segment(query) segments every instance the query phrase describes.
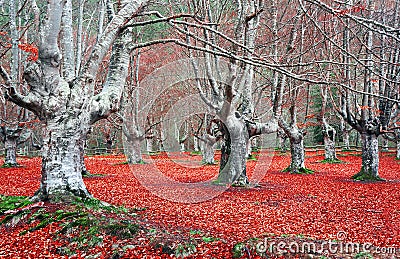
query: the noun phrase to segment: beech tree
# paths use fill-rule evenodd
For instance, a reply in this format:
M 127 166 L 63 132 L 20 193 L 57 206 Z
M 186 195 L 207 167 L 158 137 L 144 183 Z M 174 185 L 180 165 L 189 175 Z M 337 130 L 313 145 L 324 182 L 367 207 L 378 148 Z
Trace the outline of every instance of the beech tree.
M 17 161 L 17 148 L 20 144 L 24 143 L 31 138 L 31 130 L 26 126 L 34 123 L 29 121 L 29 118 L 24 117 L 28 114 L 22 109 L 18 109 L 20 112 L 20 114 L 14 114 L 14 118 L 13 121 L 8 121 L 1 118 L 0 131 L 0 141 L 4 144 L 5 152 L 5 159 L 2 167 L 18 167 L 19 165 Z M 4 108 L 2 116 L 8 110 Z M 7 118 L 6 114 L 3 118 Z
M 249 182 L 246 173 L 246 160 L 248 152 L 248 146 L 250 138 L 258 134 L 277 132 L 277 123 L 273 117 L 269 123 L 257 123 L 253 121 L 254 106 L 252 93 L 254 76 L 254 66 L 233 58 L 228 62 L 227 75 L 222 81 L 220 76 L 225 72 L 217 57 L 208 53 L 216 50 L 216 39 L 219 35 L 212 30 L 204 30 L 203 35 L 204 48 L 206 52 L 204 56 L 204 63 L 199 69 L 199 65 L 194 59 L 192 63 L 196 76 L 196 85 L 202 99 L 219 118 L 214 121 L 218 126 L 218 130 L 222 137 L 221 157 L 220 168 L 217 183 L 229 183 L 245 187 Z M 231 47 L 235 56 L 243 56 L 250 59 L 255 51 L 257 32 L 263 7 L 262 1 L 236 1 L 235 12 L 237 13 L 236 22 L 231 29 L 235 32 L 231 35 L 234 41 Z M 204 1 L 198 7 L 212 29 L 215 21 L 209 1 Z M 187 44 L 191 45 L 191 38 L 198 40 L 198 36 L 188 31 L 187 36 Z M 206 71 L 206 82 L 199 80 L 201 71 Z M 205 42 L 211 42 L 211 46 Z M 189 55 L 193 58 L 193 54 Z
M 305 130 L 299 127 L 298 120 L 299 97 L 307 84 L 306 82 L 299 81 L 294 78 L 290 77 L 285 74 L 274 71 L 273 76 L 273 110 L 276 117 L 280 119 L 278 121 L 280 127 L 288 138 L 290 142 L 291 164 L 284 170 L 291 173 L 310 173 L 313 172 L 305 167 L 305 157 L 304 140 Z M 289 17 L 284 13 L 278 15 L 278 1 L 272 1 L 272 9 L 271 13 L 272 21 L 271 31 L 273 39 L 272 50 L 272 55 L 275 61 L 283 66 L 290 66 L 286 69 L 292 73 L 301 73 L 301 67 L 296 65 L 305 62 L 305 55 L 299 53 L 306 52 L 305 43 L 305 35 L 306 29 L 305 16 L 301 14 L 299 7 L 291 10 L 293 14 L 289 13 Z M 290 28 L 280 29 L 278 21 L 284 18 L 292 20 Z M 284 37 L 287 41 L 284 41 L 284 47 L 280 48 L 278 44 L 280 37 Z M 285 118 L 283 107 L 288 105 L 288 116 Z
M 91 52 L 90 56 L 84 63 L 78 73 L 74 73 L 69 63 L 65 61 L 65 65 L 61 66 L 68 57 L 68 51 L 74 54 L 70 36 L 66 35 L 60 38 L 61 23 L 69 24 L 72 19 L 72 5 L 70 1 L 50 0 L 47 6 L 45 20 L 41 26 L 38 40 L 39 56 L 38 61 L 28 65 L 24 72 L 24 78 L 30 88 L 26 95 L 21 94 L 11 83 L 13 79 L 2 69 L 2 75 L 7 85 L 7 97 L 18 105 L 32 111 L 44 123 L 44 133 L 42 155 L 42 176 L 40 188 L 36 193 L 34 199 L 44 200 L 63 199 L 72 196 L 91 197 L 83 182 L 81 174 L 82 169 L 81 154 L 86 136 L 91 125 L 101 119 L 105 118 L 118 109 L 120 100 L 128 70 L 130 48 L 128 44 L 131 40 L 131 35 L 126 26 L 140 11 L 141 6 L 147 1 L 136 0 L 130 1 L 121 1 L 116 12 L 112 16 Z M 94 93 L 95 80 L 98 73 L 100 64 L 111 47 L 112 52 L 106 81 L 100 93 Z M 60 50 L 59 39 L 64 45 L 64 60 Z
M 337 86 L 342 96 L 338 111 L 345 121 L 361 135 L 362 147 L 362 164 L 360 172 L 354 175 L 352 179 L 361 180 L 382 180 L 379 176 L 379 155 L 378 136 L 391 130 L 388 126 L 394 105 L 399 102 L 399 51 L 398 47 L 400 42 L 397 34 L 393 32 L 398 28 L 399 20 L 399 7 L 400 1 L 383 2 L 367 1 L 365 5 L 351 1 L 340 3 L 327 3 L 311 0 L 306 0 L 302 5 L 304 12 L 320 33 L 323 40 L 330 42 L 335 49 L 335 58 L 326 62 L 336 67 L 328 81 L 324 80 L 327 85 Z M 320 9 L 326 15 L 321 19 L 326 23 L 335 23 L 335 35 L 331 36 L 323 26 L 318 23 L 318 18 L 311 16 L 310 10 Z M 337 58 L 341 56 L 340 63 Z
M 28 42 L 28 32 L 19 30 L 18 28 L 28 26 L 31 22 L 35 28 L 37 17 L 36 13 L 33 20 L 26 18 L 28 13 L 27 8 L 23 8 L 20 2 L 15 0 L 11 0 L 6 3 L 1 3 L 0 7 L 8 10 L 8 16 L 4 16 L 3 19 L 8 20 L 9 30 L 2 31 L 0 35 L 0 56 L 3 58 L 7 57 L 10 62 L 6 63 L 4 67 L 0 71 L 7 71 L 13 79 L 10 83 L 16 88 L 24 92 L 24 86 L 21 82 L 21 74 L 22 62 L 25 60 L 29 61 L 37 59 L 37 50 L 34 45 Z M 17 146 L 23 143 L 29 139 L 31 135 L 31 131 L 29 127 L 33 126 L 34 120 L 32 114 L 25 109 L 17 106 L 5 98 L 3 98 L 3 91 L 1 91 L 2 95 L 1 102 L 0 133 L 0 138 L 5 148 L 5 159 L 3 167 L 15 167 L 19 166 L 16 159 Z M 34 11 L 36 7 L 35 1 L 32 1 L 31 6 Z
M 335 143 L 337 133 L 335 128 L 330 125 L 328 121 L 326 116 L 327 112 L 328 100 L 328 88 L 325 86 L 321 86 L 320 90 L 321 92 L 322 101 L 321 110 L 318 118 L 320 123 L 322 127 L 322 132 L 324 141 L 325 157 L 324 162 L 334 163 L 339 161 L 338 157 L 337 159 Z
M 396 66 L 399 56 L 398 49 L 388 47 L 389 42 L 398 48 L 399 41 L 395 39 L 390 39 L 384 34 L 377 33 L 374 28 L 365 28 L 366 42 L 364 58 L 362 91 L 360 103 L 356 105 L 359 111 L 351 111 L 351 104 L 348 90 L 343 91 L 346 95 L 347 109 L 345 113 L 341 113 L 348 123 L 360 133 L 362 142 L 362 164 L 360 172 L 354 175 L 352 179 L 361 180 L 381 180 L 378 173 L 379 163 L 379 155 L 378 136 L 384 133 L 388 130 L 391 112 L 395 103 L 395 100 L 399 98 L 398 74 L 399 70 Z M 375 14 L 375 1 L 368 1 L 366 6 L 365 17 L 370 20 L 376 20 L 384 24 L 397 26 L 399 19 L 399 1 L 396 2 L 394 9 L 390 10 L 391 14 L 387 13 L 386 5 L 382 5 Z M 344 44 L 350 44 L 349 31 L 350 29 L 346 26 L 344 34 Z M 349 54 L 345 53 L 347 64 L 350 58 Z M 350 46 L 343 46 L 350 51 Z M 351 85 L 350 77 L 346 77 Z M 354 75 L 357 76 L 357 71 L 354 71 Z
M 200 144 L 202 155 L 202 163 L 207 165 L 211 165 L 215 164 L 215 146 L 217 142 L 222 138 L 221 134 L 219 134 L 218 129 L 211 118 L 211 117 L 215 117 L 210 114 L 206 113 L 205 112 L 203 120 L 202 121 L 202 125 L 204 124 L 205 126 L 202 134 L 196 134 L 196 136 L 201 142 L 201 146 Z

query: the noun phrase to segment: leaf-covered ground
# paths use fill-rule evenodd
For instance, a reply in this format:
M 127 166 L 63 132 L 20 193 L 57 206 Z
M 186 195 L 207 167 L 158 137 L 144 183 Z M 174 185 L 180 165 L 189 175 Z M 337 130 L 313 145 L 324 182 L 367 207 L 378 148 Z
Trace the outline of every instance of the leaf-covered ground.
M 89 258 L 88 254 L 106 258 L 116 255 L 126 258 L 142 258 L 147 254 L 151 258 L 171 258 L 171 254 L 180 255 L 192 254 L 191 258 L 230 258 L 235 255 L 245 258 L 257 258 L 256 245 L 265 241 L 268 246 L 273 242 L 299 243 L 312 242 L 319 244 L 324 241 L 331 241 L 335 244 L 366 244 L 375 258 L 397 258 L 392 252 L 396 249 L 400 258 L 400 163 L 389 153 L 382 153 L 380 175 L 387 181 L 374 183 L 355 182 L 349 179 L 360 168 L 361 158 L 358 153 L 346 153 L 339 157 L 344 162 L 339 164 L 319 163 L 324 157 L 314 152 L 307 152 L 306 167 L 316 171 L 311 175 L 292 175 L 281 171 L 288 166 L 290 160 L 289 155 L 276 153 L 258 188 L 231 188 L 212 199 L 196 203 L 182 203 L 171 201 L 158 197 L 140 184 L 134 175 L 147 175 L 155 164 L 125 165 L 123 156 L 95 156 L 86 158 L 87 167 L 92 174 L 104 175 L 84 179 L 90 192 L 97 198 L 113 205 L 134 208 L 143 231 L 138 231 L 137 236 L 123 240 L 101 235 L 102 241 L 99 246 L 76 255 Z M 0 258 L 63 258 L 59 249 L 65 245 L 66 239 L 55 238 L 55 233 L 62 228 L 62 222 L 55 221 L 35 231 L 22 232 L 32 227 L 28 224 L 17 224 L 13 227 L 0 226 Z M 22 167 L 0 169 L 0 194 L 8 196 L 31 196 L 39 186 L 40 178 L 40 158 L 25 158 L 20 160 Z M 205 166 L 193 168 L 184 165 L 184 161 L 191 160 L 192 164 L 200 164 L 200 156 L 181 156 L 177 154 L 171 159 L 163 153 L 152 157 L 156 166 L 171 178 L 186 183 L 203 181 L 216 178 L 218 166 Z M 312 253 L 294 254 L 275 251 L 267 251 L 268 257 L 297 258 L 313 258 Z M 248 161 L 248 172 L 251 176 L 255 170 L 260 171 L 260 165 L 267 164 L 270 157 L 262 154 L 257 161 Z M 346 258 L 346 252 L 329 250 L 329 254 L 314 254 L 314 258 Z M 100 210 L 92 214 L 100 219 L 118 217 L 118 213 L 105 212 Z M 165 192 L 174 192 L 174 187 L 155 186 L 169 197 L 175 197 Z M 354 258 L 365 258 L 362 253 L 351 253 Z M 52 205 L 45 203 L 42 207 L 49 209 Z M 63 208 L 50 208 L 55 213 Z M 5 217 L 0 210 L 0 221 Z M 54 213 L 53 218 L 61 217 Z

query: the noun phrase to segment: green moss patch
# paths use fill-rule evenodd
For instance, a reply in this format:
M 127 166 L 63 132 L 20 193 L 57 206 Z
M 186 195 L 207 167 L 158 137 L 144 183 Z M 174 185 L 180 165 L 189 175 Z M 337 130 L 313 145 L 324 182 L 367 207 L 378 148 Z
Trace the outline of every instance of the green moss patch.
M 344 162 L 338 159 L 323 159 L 325 160 L 321 160 L 320 163 L 336 164 L 339 164 L 344 163 Z
M 356 181 L 369 181 L 373 182 L 378 181 L 384 181 L 386 180 L 378 176 L 376 176 L 370 172 L 366 172 L 363 170 L 360 171 L 360 172 L 352 176 L 351 178 Z
M 287 172 L 293 174 L 313 174 L 314 172 L 313 170 L 306 168 L 301 168 L 294 170 L 289 166 L 290 167 L 288 167 L 281 171 L 283 172 Z

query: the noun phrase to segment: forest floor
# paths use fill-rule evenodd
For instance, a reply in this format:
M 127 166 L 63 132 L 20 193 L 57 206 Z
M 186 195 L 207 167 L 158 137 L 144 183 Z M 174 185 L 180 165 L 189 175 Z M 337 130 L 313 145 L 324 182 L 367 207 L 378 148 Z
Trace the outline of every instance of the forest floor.
M 400 163 L 391 152 L 381 154 L 380 175 L 386 182 L 356 182 L 350 179 L 360 168 L 361 158 L 358 152 L 339 153 L 343 163 L 333 164 L 320 163 L 323 158 L 322 153 L 306 152 L 306 167 L 316 172 L 308 175 L 295 175 L 281 172 L 289 165 L 291 155 L 277 152 L 273 155 L 262 152 L 257 155 L 257 160 L 248 160 L 248 175 L 251 180 L 260 182 L 253 188 L 211 186 L 207 181 L 217 178 L 218 165 L 200 165 L 201 156 L 186 154 L 156 154 L 146 158 L 147 164 L 130 165 L 124 164 L 125 158 L 121 155 L 97 156 L 86 157 L 86 165 L 92 176 L 84 179 L 87 188 L 95 198 L 116 206 L 111 209 L 97 203 L 74 203 L 66 207 L 58 204 L 39 203 L 15 210 L 0 210 L 0 221 L 10 220 L 0 226 L 0 258 L 171 258 L 187 256 L 187 258 L 313 258 L 400 258 Z M 40 158 L 19 158 L 20 168 L 0 168 L 0 208 L 10 196 L 32 196 L 40 186 Z M 24 215 L 16 219 L 7 216 L 13 213 Z M 109 227 L 105 221 L 120 222 Z M 25 202 L 24 198 L 15 198 L 14 202 Z M 152 173 L 156 169 L 161 173 Z

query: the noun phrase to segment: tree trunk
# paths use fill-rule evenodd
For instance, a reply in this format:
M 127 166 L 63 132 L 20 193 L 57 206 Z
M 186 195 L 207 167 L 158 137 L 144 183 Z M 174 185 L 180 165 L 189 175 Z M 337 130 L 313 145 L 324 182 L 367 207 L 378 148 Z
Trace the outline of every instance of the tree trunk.
M 142 138 L 132 138 L 128 143 L 128 163 L 131 164 L 142 164 L 143 162 L 141 151 L 141 142 Z
M 5 152 L 5 159 L 4 163 L 1 167 L 18 167 L 19 165 L 16 160 L 16 154 L 17 146 L 25 141 L 30 138 L 30 131 L 27 130 L 26 129 L 24 133 L 24 128 L 20 127 L 13 127 L 4 126 L 0 127 L 0 136 L 4 144 Z
M 211 165 L 215 164 L 215 160 L 214 157 L 215 153 L 214 146 L 216 142 L 214 138 L 214 140 L 208 139 L 209 138 L 205 135 L 202 142 L 202 163 L 207 165 Z
M 6 136 L 5 139 L 4 148 L 5 146 L 5 160 L 3 166 L 4 167 L 18 167 L 19 165 L 16 160 L 16 159 L 17 139 L 19 139 L 12 136 Z
M 80 153 L 80 161 L 82 170 L 81 172 L 82 176 L 88 176 L 90 174 L 86 167 L 84 160 L 84 158 L 85 152 L 84 152 L 86 144 L 84 140 L 84 142 L 85 144 L 83 145 L 81 150 Z
M 336 154 L 335 146 L 335 142 L 336 130 L 332 127 L 326 122 L 325 118 L 322 119 L 322 123 L 323 131 L 322 129 L 324 139 L 325 159 L 326 162 L 332 162 L 339 161 Z
M 246 158 L 252 158 L 252 150 L 251 141 L 248 141 L 247 144 L 246 150 L 247 150 L 246 154 Z
M 348 150 L 350 149 L 350 135 L 348 130 L 343 130 L 342 135 L 343 133 L 343 149 Z
M 396 159 L 400 160 L 400 129 L 395 129 L 395 135 L 396 151 Z
M 146 151 L 149 153 L 153 152 L 153 138 L 146 138 Z
M 105 143 L 106 151 L 107 154 L 111 154 L 112 152 L 113 140 L 111 138 L 107 138 Z
M 375 181 L 378 180 L 384 180 L 379 177 L 378 171 L 379 167 L 379 151 L 378 138 L 375 134 L 361 133 L 362 147 L 362 164 L 361 171 L 352 177 L 355 180 L 362 180 L 360 181 L 371 180 Z
M 389 140 L 387 138 L 383 138 L 382 141 L 382 150 L 383 152 L 387 152 L 389 151 L 388 144 Z
M 302 132 L 296 127 L 292 127 L 288 130 L 286 130 L 286 134 L 288 135 L 290 142 L 291 158 L 291 162 L 289 167 L 284 170 L 285 172 L 289 172 L 295 174 L 304 174 L 313 173 L 313 171 L 305 167 L 305 159 L 304 140 L 304 136 Z
M 198 138 L 195 136 L 194 135 L 193 141 L 194 151 L 196 152 L 200 151 L 199 150 Z
M 259 143 L 259 139 L 260 141 L 259 137 L 254 137 L 250 139 L 251 145 L 251 151 L 255 150 L 259 150 L 260 148 Z
M 290 137 L 291 157 L 291 163 L 289 168 L 287 169 L 292 173 L 303 173 L 305 168 L 305 158 L 304 143 L 303 136 L 300 137 L 300 135 L 296 137 Z
M 400 139 L 397 139 L 396 145 L 397 149 L 396 154 L 396 159 L 400 160 Z
M 340 124 L 340 129 L 343 139 L 343 143 L 342 150 L 349 150 L 350 148 L 350 131 L 347 126 L 345 120 L 342 118 L 341 117 Z
M 249 137 L 246 125 L 243 121 L 231 115 L 227 119 L 225 125 L 226 129 L 225 132 L 224 141 L 221 148 L 221 157 L 220 168 L 218 178 L 218 183 L 231 183 L 235 185 L 241 186 L 245 186 L 249 184 L 249 182 L 246 173 L 246 164 L 247 144 L 249 140 Z
M 57 201 L 65 199 L 71 199 L 71 196 L 88 197 L 92 197 L 87 190 L 81 175 L 83 167 L 82 151 L 84 147 L 84 142 L 89 126 L 84 123 L 83 118 L 73 115 L 52 118 L 48 120 L 44 132 L 42 155 L 42 177 L 40 187 L 33 199 Z
M 286 145 L 287 139 L 287 137 L 281 137 L 280 135 L 279 140 L 279 146 L 280 144 L 279 148 L 281 152 L 286 152 L 287 148 L 287 143 Z
M 286 152 L 287 148 L 287 144 L 286 144 L 288 137 L 284 131 L 280 127 L 277 132 L 277 136 L 279 140 L 279 150 L 282 152 Z
M 336 153 L 335 147 L 335 143 L 329 136 L 325 135 L 324 136 L 324 141 L 325 157 L 325 161 L 329 162 L 338 161 L 338 159 Z

